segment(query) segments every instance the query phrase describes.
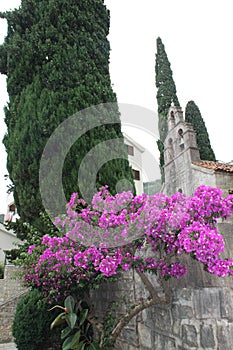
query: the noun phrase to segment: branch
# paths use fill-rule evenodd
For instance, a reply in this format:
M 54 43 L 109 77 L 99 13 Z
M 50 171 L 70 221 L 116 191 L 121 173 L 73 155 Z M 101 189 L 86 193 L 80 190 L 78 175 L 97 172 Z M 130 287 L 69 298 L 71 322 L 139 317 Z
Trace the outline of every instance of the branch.
M 144 273 L 137 270 L 136 270 L 142 281 L 146 288 L 149 292 L 150 296 L 150 298 L 155 300 L 160 301 L 160 299 L 157 292 L 156 291 L 155 287 L 153 285 L 148 278 Z
M 164 292 L 165 298 L 164 300 L 166 304 L 169 304 L 171 300 L 171 295 L 169 287 L 169 285 L 161 275 L 162 274 L 159 274 L 158 279 L 158 280 L 162 287 Z
M 130 312 L 123 316 L 123 318 L 121 319 L 113 330 L 112 333 L 112 339 L 115 340 L 116 340 L 123 328 L 128 324 L 130 320 L 140 312 L 149 307 L 153 305 L 157 304 L 157 301 L 151 299 L 149 300 L 145 300 L 138 305 L 133 308 Z
M 137 305 L 120 319 L 118 323 L 112 332 L 112 340 L 116 340 L 122 330 L 129 322 L 132 318 L 145 309 L 155 305 L 168 304 L 169 304 L 170 300 L 170 294 L 168 285 L 167 285 L 163 279 L 161 282 L 163 289 L 164 287 L 165 298 L 161 298 L 158 294 L 155 287 L 153 285 L 144 273 L 137 271 L 137 272 L 141 279 L 143 283 L 149 292 L 150 296 L 149 299 L 144 299 L 141 303 Z

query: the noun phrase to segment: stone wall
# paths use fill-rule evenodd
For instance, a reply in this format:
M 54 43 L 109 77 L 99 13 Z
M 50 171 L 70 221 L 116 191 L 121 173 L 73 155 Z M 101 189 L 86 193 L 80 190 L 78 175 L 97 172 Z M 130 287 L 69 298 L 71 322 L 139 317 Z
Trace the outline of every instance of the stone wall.
M 232 173 L 222 172 L 216 172 L 216 187 L 221 188 L 223 191 L 223 195 L 228 195 L 229 193 L 228 191 L 233 189 L 233 175 Z
M 183 350 L 187 349 L 194 350 L 198 349 L 203 350 L 233 350 L 233 289 L 228 287 L 209 287 L 205 288 L 191 288 L 171 289 L 171 305 L 152 307 L 143 311 L 136 317 L 131 322 L 122 332 L 114 349 L 121 350 L 131 350 L 135 349 L 148 350 Z M 102 317 L 111 301 L 119 301 L 118 316 L 124 312 L 126 308 L 123 299 L 127 299 L 131 295 L 135 301 L 135 295 L 134 286 L 136 285 L 139 292 L 143 287 L 135 276 L 125 273 L 117 283 L 109 283 L 101 287 L 93 296 L 97 303 L 97 314 Z M 136 291 L 136 296 L 142 296 L 142 291 L 139 295 Z
M 137 349 L 149 350 L 196 349 L 205 350 L 209 349 L 224 350 L 229 350 L 233 349 L 233 304 L 232 289 L 226 288 L 203 288 L 199 289 L 183 288 L 184 289 L 173 290 L 171 305 L 165 307 L 157 306 L 144 311 L 142 314 L 142 319 L 139 325 L 139 341 L 140 345 Z
M 0 344 L 2 343 L 13 342 L 13 337 L 11 332 L 11 328 L 13 321 L 17 303 L 21 296 L 25 294 L 27 290 L 25 287 L 23 287 L 19 279 L 16 278 L 17 267 L 10 265 L 6 265 L 4 273 L 4 279 L 0 279 Z
M 187 192 L 184 192 L 188 195 L 193 195 L 195 189 L 199 186 L 204 184 L 208 186 L 214 187 L 218 187 L 216 184 L 216 175 L 214 171 L 213 170 L 202 167 L 192 164 L 191 163 L 190 169 L 190 173 L 191 175 L 187 180 L 186 186 Z M 188 164 L 185 165 L 188 166 Z
M 115 346 L 116 350 L 132 350 L 136 349 L 145 350 L 195 350 L 233 350 L 233 281 L 230 277 L 224 278 L 220 278 L 203 271 L 202 265 L 188 256 L 185 261 L 189 271 L 186 278 L 170 280 L 171 304 L 164 306 L 159 305 L 145 310 L 135 317 L 130 323 L 122 332 Z M 117 301 L 119 305 L 117 311 L 119 316 L 125 312 L 129 304 L 128 300 L 136 301 L 143 297 L 147 296 L 147 292 L 144 287 L 138 275 L 131 272 L 126 272 L 120 276 L 118 281 L 113 283 L 107 283 L 101 286 L 99 290 L 93 292 L 92 299 L 96 308 L 96 315 L 102 319 L 112 301 Z M 232 224 L 230 223 L 219 224 L 219 230 L 224 235 L 226 242 L 226 255 L 231 255 L 233 239 Z M 149 276 L 151 282 L 156 289 L 160 288 L 155 275 Z
M 112 302 L 117 303 L 116 317 L 119 318 L 126 313 L 129 303 L 136 300 L 136 286 L 134 273 L 133 271 L 129 271 L 122 274 L 116 282 L 107 282 L 100 286 L 100 288 L 92 291 L 91 296 L 95 310 L 95 314 L 99 321 L 103 322 L 105 317 L 111 308 Z M 136 316 L 125 328 L 120 335 L 117 343 L 115 349 L 119 350 L 123 350 L 127 349 L 131 350 L 139 348 L 139 340 L 137 332 L 137 327 L 138 319 Z
M 211 350 L 233 350 L 233 281 L 229 278 L 219 278 L 209 274 L 203 270 L 199 263 L 187 257 L 185 262 L 189 269 L 187 277 L 180 280 L 173 279 L 170 283 L 171 297 L 171 304 L 164 306 L 159 305 L 145 310 L 135 317 L 132 320 L 122 332 L 115 346 L 115 350 L 185 350 L 190 349 Z M 122 274 L 116 282 L 109 282 L 92 292 L 92 300 L 98 317 L 102 320 L 113 301 L 118 302 L 117 315 L 119 317 L 126 312 L 130 301 L 135 302 L 148 295 L 138 275 L 131 270 Z M 17 303 L 20 297 L 27 291 L 15 277 L 16 266 L 6 266 L 4 279 L 0 281 L 0 344 L 13 341 L 11 328 Z M 229 221 L 219 225 L 219 230 L 226 239 L 226 255 L 231 256 L 233 241 L 233 226 Z M 156 289 L 160 288 L 155 275 L 149 276 L 150 280 Z

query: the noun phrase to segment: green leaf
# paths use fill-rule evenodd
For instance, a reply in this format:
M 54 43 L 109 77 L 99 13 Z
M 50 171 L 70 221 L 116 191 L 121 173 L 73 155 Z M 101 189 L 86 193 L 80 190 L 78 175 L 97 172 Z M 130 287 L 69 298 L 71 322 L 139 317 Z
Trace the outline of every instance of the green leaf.
M 66 350 L 75 349 L 79 346 L 80 342 L 79 344 L 80 334 L 80 330 L 78 331 L 73 335 L 68 337 L 64 342 L 62 346 L 62 350 Z M 82 341 L 81 343 L 83 343 Z
M 70 327 L 67 327 L 61 331 L 61 339 L 63 339 L 67 337 L 72 330 Z
M 77 319 L 77 315 L 74 313 L 68 313 L 70 314 L 66 314 L 66 320 L 70 328 L 73 329 L 76 323 Z
M 80 339 L 80 335 L 81 331 L 80 330 L 76 332 L 73 336 L 73 338 L 71 344 L 71 349 L 76 349 L 77 345 L 78 345 L 80 344 L 79 339 Z
M 69 350 L 73 348 L 71 348 L 71 344 L 73 337 L 74 336 L 71 336 L 67 338 L 62 345 L 62 350 Z
M 71 313 L 74 311 L 75 303 L 75 301 L 73 297 L 72 296 L 68 296 L 65 300 L 64 304 L 66 309 Z
M 94 343 L 90 344 L 89 349 L 92 350 L 99 350 L 102 348 L 100 348 L 98 343 L 96 342 L 92 342 Z
M 85 346 L 84 341 L 81 341 L 78 345 L 78 346 L 73 349 L 77 350 L 84 350 L 85 348 Z
M 76 304 L 74 312 L 77 313 L 81 305 L 82 301 L 81 300 Z
M 60 314 L 59 314 L 51 324 L 50 327 L 51 330 L 55 327 L 65 322 L 65 319 L 66 313 L 62 313 Z
M 81 326 L 84 322 L 86 319 L 87 315 L 89 311 L 88 309 L 83 309 L 80 314 L 79 321 L 79 325 Z
M 88 331 L 91 325 L 92 324 L 88 323 L 87 324 L 85 328 L 85 333 L 87 334 Z M 233 270 L 233 267 L 232 268 Z

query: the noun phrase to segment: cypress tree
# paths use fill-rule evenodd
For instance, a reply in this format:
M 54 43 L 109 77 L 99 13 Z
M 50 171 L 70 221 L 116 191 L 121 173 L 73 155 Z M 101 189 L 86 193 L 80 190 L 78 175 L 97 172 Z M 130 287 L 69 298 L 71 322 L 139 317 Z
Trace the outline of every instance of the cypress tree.
M 198 107 L 195 103 L 194 101 L 189 101 L 186 106 L 185 113 L 185 121 L 192 124 L 196 132 L 197 143 L 200 153 L 200 158 L 203 160 L 216 161 L 215 155 L 210 143 L 209 137 L 205 123 L 203 119 L 200 111 Z
M 9 102 L 5 110 L 5 120 L 7 127 L 7 133 L 3 140 L 7 153 L 7 166 L 10 178 L 14 186 L 14 194 L 15 202 L 22 220 L 34 224 L 43 208 L 39 190 L 39 167 L 42 153 L 47 141 L 56 128 L 65 120 L 75 113 L 91 106 L 109 102 L 116 102 L 116 96 L 112 89 L 109 72 L 109 55 L 110 47 L 107 38 L 109 31 L 109 12 L 104 4 L 104 0 L 22 0 L 20 8 L 9 12 L 1 13 L 1 18 L 5 18 L 8 23 L 8 33 L 4 42 L 0 47 L 0 72 L 7 75 L 7 88 L 9 96 Z M 67 201 L 72 192 L 80 192 L 77 176 L 79 167 L 84 156 L 99 143 L 111 139 L 121 139 L 122 151 L 126 153 L 124 146 L 117 104 L 110 113 L 114 113 L 114 123 L 101 126 L 89 131 L 79 139 L 72 147 L 66 159 L 63 170 L 63 185 Z M 109 185 L 111 193 L 115 193 L 117 182 L 123 178 L 133 183 L 132 171 L 125 157 L 112 160 L 102 166 L 97 175 L 96 182 L 96 188 L 102 185 Z M 88 186 L 88 168 L 86 185 Z
M 160 165 L 162 178 L 162 182 L 164 182 L 164 178 L 163 167 L 164 163 L 163 152 L 163 143 L 167 135 L 167 117 L 168 111 L 172 104 L 176 106 L 180 106 L 178 98 L 176 94 L 176 88 L 170 63 L 167 56 L 164 44 L 159 36 L 157 39 L 157 48 L 155 70 L 155 75 L 157 91 L 158 118 L 158 126 L 160 139 L 157 143 L 160 153 Z
M 178 98 L 176 94 L 176 88 L 175 83 L 173 79 L 173 74 L 171 68 L 171 66 L 166 53 L 164 44 L 162 42 L 161 38 L 157 38 L 157 44 L 156 63 L 155 68 L 156 76 L 157 98 L 158 109 L 159 125 L 159 131 L 160 139 L 163 143 L 167 135 L 167 117 L 168 111 L 171 105 L 180 106 Z

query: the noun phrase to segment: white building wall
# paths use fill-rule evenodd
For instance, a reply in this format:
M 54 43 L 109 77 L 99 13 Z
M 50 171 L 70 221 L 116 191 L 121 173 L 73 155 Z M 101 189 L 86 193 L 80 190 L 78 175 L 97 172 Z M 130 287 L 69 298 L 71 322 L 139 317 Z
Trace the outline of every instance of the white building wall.
M 17 219 L 19 219 L 19 216 L 17 212 L 17 208 L 15 206 L 14 202 L 13 193 L 11 192 L 7 197 L 7 206 L 6 213 L 4 219 L 4 223 L 11 222 L 16 222 Z
M 4 262 L 5 260 L 5 255 L 4 250 L 10 250 L 16 248 L 18 247 L 13 243 L 19 243 L 23 242 L 19 240 L 11 230 L 9 232 L 1 223 L 0 226 L 0 262 Z
M 138 144 L 132 139 L 127 135 L 125 133 L 124 136 L 125 144 L 133 147 L 133 155 L 128 154 L 128 159 L 131 166 L 133 170 L 139 171 L 140 177 L 139 181 L 135 179 L 134 181 L 137 195 L 141 195 L 143 192 L 143 174 L 142 157 L 142 153 L 145 151 L 143 147 Z

